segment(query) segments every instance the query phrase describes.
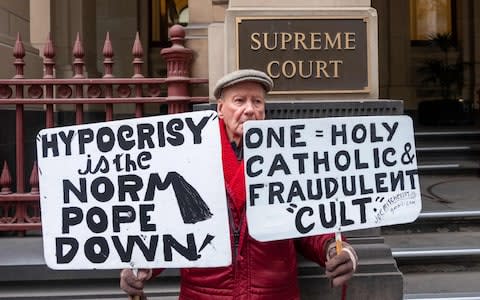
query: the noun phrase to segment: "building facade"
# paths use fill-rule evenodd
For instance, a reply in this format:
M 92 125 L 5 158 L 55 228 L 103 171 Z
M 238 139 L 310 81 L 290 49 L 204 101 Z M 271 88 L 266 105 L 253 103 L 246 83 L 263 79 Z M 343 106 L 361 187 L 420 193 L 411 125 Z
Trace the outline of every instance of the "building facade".
M 100 76 L 102 67 L 102 49 L 105 36 L 108 31 L 115 50 L 114 57 L 115 63 L 114 76 L 129 76 L 131 71 L 131 50 L 135 35 L 138 31 L 146 53 L 144 71 L 153 77 L 165 75 L 165 64 L 160 55 L 160 50 L 169 45 L 168 28 L 177 22 L 187 27 L 187 47 L 194 50 L 192 77 L 209 77 L 216 65 L 224 45 L 208 46 L 216 36 L 209 36 L 209 28 L 225 24 L 225 14 L 230 4 L 228 0 L 156 0 L 142 1 L 120 0 L 82 0 L 78 1 L 38 0 L 3 0 L 0 4 L 1 17 L 0 50 L 4 67 L 0 72 L 2 78 L 12 77 L 12 48 L 18 32 L 26 45 L 27 77 L 41 77 L 42 50 L 50 33 L 56 48 L 56 77 L 67 78 L 73 74 L 71 51 L 78 33 L 83 41 L 85 52 L 85 71 L 88 77 Z M 419 0 L 399 1 L 373 0 L 370 5 L 375 8 L 378 16 L 378 72 L 379 98 L 404 100 L 406 111 L 418 111 L 420 102 L 448 97 L 455 100 L 462 99 L 478 109 L 478 91 L 480 84 L 480 3 L 472 0 Z M 446 49 L 441 46 L 432 46 L 431 42 L 435 33 L 448 38 Z M 444 62 L 452 78 L 442 78 L 442 73 L 437 69 Z M 206 95 L 208 90 L 200 88 L 194 94 Z M 317 1 L 324 7 L 328 1 Z M 438 66 L 433 65 L 433 58 L 437 59 Z

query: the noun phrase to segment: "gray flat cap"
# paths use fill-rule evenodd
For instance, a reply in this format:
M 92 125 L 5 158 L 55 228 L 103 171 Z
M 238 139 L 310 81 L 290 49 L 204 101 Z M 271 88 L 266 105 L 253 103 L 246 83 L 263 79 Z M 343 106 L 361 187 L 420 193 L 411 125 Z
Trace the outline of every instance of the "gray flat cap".
M 251 69 L 243 69 L 234 71 L 226 75 L 219 79 L 214 89 L 214 95 L 216 99 L 220 98 L 223 89 L 232 85 L 247 81 L 251 81 L 256 82 L 262 85 L 267 93 L 271 91 L 273 87 L 273 81 L 268 75 L 263 72 L 257 70 Z

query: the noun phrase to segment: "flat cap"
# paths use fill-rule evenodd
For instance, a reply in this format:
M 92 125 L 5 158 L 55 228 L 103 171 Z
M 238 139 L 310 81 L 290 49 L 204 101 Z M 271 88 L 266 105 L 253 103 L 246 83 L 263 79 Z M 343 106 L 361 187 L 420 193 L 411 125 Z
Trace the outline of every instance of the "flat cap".
M 262 85 L 267 93 L 271 91 L 273 87 L 273 82 L 271 78 L 265 73 L 257 70 L 251 69 L 243 69 L 234 71 L 226 75 L 219 79 L 214 89 L 214 98 L 219 99 L 224 88 L 243 82 L 250 81 L 256 82 Z

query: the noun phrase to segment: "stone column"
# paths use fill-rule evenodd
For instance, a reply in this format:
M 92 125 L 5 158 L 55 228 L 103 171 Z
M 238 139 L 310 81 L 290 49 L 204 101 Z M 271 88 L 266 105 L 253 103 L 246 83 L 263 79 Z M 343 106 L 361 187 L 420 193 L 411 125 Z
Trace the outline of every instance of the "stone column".
M 460 54 L 463 61 L 467 63 L 466 67 L 464 68 L 463 77 L 464 82 L 459 98 L 464 98 L 467 100 L 472 100 L 475 108 L 478 109 L 478 99 L 476 99 L 474 82 L 475 78 L 473 64 L 471 67 L 468 63 L 475 60 L 474 46 L 471 44 L 475 42 L 474 35 L 475 30 L 473 25 L 474 19 L 473 1 L 462 1 L 457 3 L 457 24 L 458 28 L 463 28 L 459 32 L 458 40 L 460 49 Z
M 405 110 L 413 110 L 417 109 L 417 104 L 415 100 L 415 89 L 411 89 L 411 81 L 410 74 L 416 74 L 416 70 L 414 64 L 407 62 L 411 62 L 410 52 L 411 52 L 410 40 L 409 7 L 409 1 L 388 1 L 388 11 L 384 11 L 389 15 L 389 23 L 383 25 L 387 27 L 389 40 L 388 63 L 390 70 L 395 70 L 395 72 L 389 72 L 389 98 L 394 99 L 400 99 L 404 100 Z M 397 25 L 402 23 L 402 27 Z
M 102 49 L 105 38 L 106 32 L 110 32 L 110 37 L 114 51 L 114 63 L 113 75 L 117 77 L 130 77 L 133 75 L 131 62 L 132 58 L 132 48 L 138 28 L 138 19 L 139 1 L 121 0 L 107 0 L 105 1 L 94 1 L 96 8 L 96 15 L 95 20 L 97 28 L 96 36 L 97 50 L 97 65 L 101 65 L 102 61 Z M 100 71 L 104 67 L 99 67 Z
M 389 47 L 389 26 L 386 25 L 389 23 L 389 16 L 391 1 L 385 0 L 372 0 L 372 4 L 377 11 L 378 15 L 378 37 L 379 69 L 378 71 L 379 75 L 379 95 L 383 95 L 384 98 L 386 94 L 389 97 L 390 77 L 390 68 L 388 51 Z
M 191 73 L 192 77 L 199 77 L 208 78 L 210 73 L 215 72 L 219 61 L 223 61 L 223 44 L 211 45 L 211 39 L 218 40 L 219 35 L 223 36 L 223 28 L 224 16 L 228 1 L 221 2 L 213 0 L 197 0 L 195 1 L 189 1 L 189 22 L 186 28 L 186 47 L 190 48 L 197 54 L 193 57 Z M 204 95 L 208 93 L 207 87 L 201 85 L 192 86 L 192 95 Z M 214 30 L 220 24 L 221 30 Z M 208 53 L 209 60 L 198 58 L 207 57 Z
M 52 13 L 51 4 L 51 0 L 30 0 L 30 39 L 33 46 L 39 50 L 41 56 L 43 56 L 43 49 L 48 37 L 52 30 L 51 25 Z
M 476 89 L 476 93 L 477 101 L 480 102 L 480 2 L 472 0 L 473 12 L 472 16 L 473 18 L 472 23 L 473 21 L 472 31 L 473 29 L 472 40 L 474 44 L 473 47 L 473 62 L 472 60 L 474 70 L 473 73 L 475 77 L 473 80 L 473 85 Z
M 3 67 L 0 70 L 0 78 L 12 78 L 15 74 L 15 69 L 13 65 L 14 58 L 13 55 L 13 50 L 18 33 L 23 41 L 25 52 L 25 78 L 32 78 L 41 76 L 42 72 L 42 60 L 37 49 L 31 43 L 30 27 L 28 21 L 30 18 L 29 0 L 10 0 L 4 1 L 0 7 L 0 61 Z
M 56 77 L 61 78 L 69 78 L 73 76 L 73 71 L 72 66 L 73 56 L 72 51 L 78 32 L 83 43 L 85 54 L 85 75 L 88 77 L 96 77 L 98 73 L 96 65 L 97 49 L 97 45 L 95 41 L 96 31 L 96 5 L 94 1 L 80 0 L 73 1 L 69 0 L 65 1 L 51 1 L 52 18 L 51 23 L 51 31 L 56 53 L 55 61 L 56 63 Z

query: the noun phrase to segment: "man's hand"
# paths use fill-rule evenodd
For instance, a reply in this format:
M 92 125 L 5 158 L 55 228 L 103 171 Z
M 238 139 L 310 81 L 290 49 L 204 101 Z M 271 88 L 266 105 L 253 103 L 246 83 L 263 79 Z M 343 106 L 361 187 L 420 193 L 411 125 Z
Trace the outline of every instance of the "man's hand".
M 132 269 L 123 269 L 120 274 L 120 287 L 124 292 L 130 296 L 141 296 L 143 300 L 144 292 L 143 292 L 145 281 L 151 278 L 152 274 L 152 269 L 139 269 L 136 277 Z
M 354 249 L 347 242 L 342 242 L 342 250 L 337 256 L 335 249 L 335 243 L 327 248 L 327 261 L 325 265 L 326 269 L 326 275 L 331 281 L 333 286 L 336 287 L 340 286 L 344 284 L 352 277 L 355 272 L 357 265 L 358 258 Z

